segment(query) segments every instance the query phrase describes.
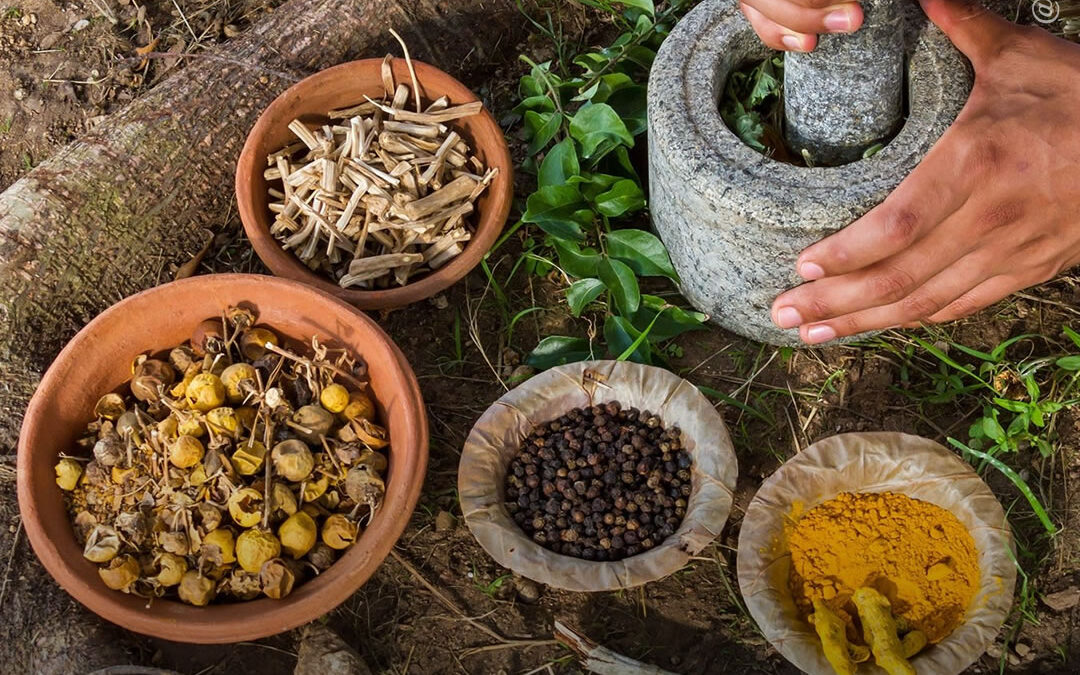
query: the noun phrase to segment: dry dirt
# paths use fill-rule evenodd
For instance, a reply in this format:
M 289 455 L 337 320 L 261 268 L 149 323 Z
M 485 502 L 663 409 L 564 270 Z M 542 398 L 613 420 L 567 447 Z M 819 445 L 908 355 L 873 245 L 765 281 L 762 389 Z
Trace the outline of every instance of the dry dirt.
M 622 593 L 578 594 L 537 587 L 496 566 L 457 520 L 439 514 L 460 515 L 456 499 L 456 468 L 463 439 L 488 403 L 504 392 L 494 372 L 504 377 L 544 331 L 568 321 L 554 287 L 542 279 L 518 277 L 508 290 L 515 306 L 543 305 L 552 309 L 521 321 L 508 348 L 495 335 L 502 320 L 481 275 L 475 274 L 438 299 L 377 317 L 405 352 L 419 377 L 432 426 L 431 458 L 424 493 L 396 552 L 454 605 L 508 639 L 501 643 L 457 616 L 392 556 L 347 603 L 329 613 L 325 619 L 362 653 L 375 672 L 416 674 L 577 672 L 568 652 L 555 644 L 525 645 L 520 640 L 550 640 L 554 619 L 573 625 L 612 649 L 678 673 L 795 673 L 761 637 L 742 608 L 731 569 L 742 512 L 763 478 L 794 452 L 819 438 L 843 431 L 886 429 L 920 433 L 940 440 L 963 432 L 973 411 L 915 405 L 907 396 L 898 361 L 880 349 L 846 347 L 796 352 L 774 351 L 714 329 L 686 336 L 683 356 L 670 364 L 692 380 L 769 411 L 776 423 L 768 424 L 728 405 L 722 408 L 738 447 L 740 476 L 732 519 L 720 538 L 682 571 L 662 581 Z M 0 188 L 150 85 L 168 69 L 183 67 L 180 59 L 141 60 L 136 50 L 157 40 L 154 51 L 191 50 L 224 38 L 267 9 L 260 0 L 152 0 L 144 8 L 105 0 L 62 5 L 46 0 L 0 0 Z M 149 639 L 104 625 L 60 591 L 37 562 L 22 535 L 14 495 L 13 456 L 0 457 L 0 634 L 6 649 L 0 673 L 86 672 L 110 664 L 133 663 L 190 673 L 289 674 L 295 664 L 298 632 L 227 647 L 198 647 Z M 1054 463 L 1024 457 L 1027 479 L 1043 487 L 1065 532 L 1052 542 L 1039 541 L 1038 527 L 1013 487 L 992 473 L 988 478 L 1007 508 L 1014 508 L 1019 539 L 1031 546 L 1033 585 L 1042 595 L 1080 584 L 1080 516 L 1068 490 L 1080 477 L 1080 418 L 1069 413 L 1060 423 L 1062 447 Z M 1033 673 L 1077 673 L 1078 610 L 1056 612 L 1036 603 L 1034 619 L 967 671 Z M 955 339 L 975 348 L 989 348 L 1007 336 L 1033 331 L 1056 337 L 1063 322 L 1077 322 L 1080 293 L 1071 277 L 1031 292 L 1038 300 L 1013 299 L 949 330 Z M 263 271 L 233 221 L 201 271 Z M 517 72 L 497 73 L 480 92 L 501 115 L 507 112 Z M 71 649 L 73 628 L 98 636 L 100 648 L 88 652 Z M 491 262 L 504 271 L 512 265 L 521 242 L 511 240 Z M 480 327 L 479 345 L 467 335 L 470 323 Z M 535 55 L 540 43 L 514 46 Z

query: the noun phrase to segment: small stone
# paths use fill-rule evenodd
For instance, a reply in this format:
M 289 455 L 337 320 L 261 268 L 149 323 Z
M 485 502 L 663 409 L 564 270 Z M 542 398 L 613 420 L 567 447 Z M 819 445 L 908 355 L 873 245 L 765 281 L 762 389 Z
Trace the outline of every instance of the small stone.
M 441 293 L 429 299 L 429 302 L 438 310 L 443 310 L 448 308 L 449 302 L 445 294 L 441 294 Z
M 1020 664 L 1021 660 L 1017 655 L 1010 651 L 1007 655 L 1007 659 L 1010 665 L 1016 666 Z
M 518 598 L 523 602 L 527 604 L 532 604 L 538 601 L 541 593 L 541 588 L 539 584 L 527 578 L 518 578 L 515 582 Z
M 26 97 L 27 93 L 24 89 L 20 87 L 15 89 L 13 93 L 13 97 L 18 101 L 23 101 Z
M 444 510 L 440 510 L 435 519 L 435 528 L 436 532 L 444 532 L 449 531 L 455 528 L 458 520 L 449 512 Z
M 1001 646 L 995 643 L 989 646 L 986 651 L 986 654 L 995 660 L 999 660 L 1003 654 L 1003 650 Z
M 20 18 L 20 22 L 22 26 L 29 26 L 31 23 L 31 15 L 25 14 Z
M 1073 608 L 1080 602 L 1080 588 L 1072 586 L 1067 589 L 1046 595 L 1042 599 L 1044 604 L 1052 610 L 1058 612 L 1063 612 Z
M 223 29 L 224 35 L 228 38 L 232 38 L 237 36 L 241 32 L 239 27 L 234 24 L 226 24 Z
M 1014 649 L 1017 655 L 1021 658 L 1026 657 L 1031 651 L 1031 647 L 1024 643 L 1020 642 L 1015 645 Z
M 89 20 L 85 19 L 79 19 L 72 27 L 72 31 L 77 32 L 81 31 L 87 28 L 90 24 Z

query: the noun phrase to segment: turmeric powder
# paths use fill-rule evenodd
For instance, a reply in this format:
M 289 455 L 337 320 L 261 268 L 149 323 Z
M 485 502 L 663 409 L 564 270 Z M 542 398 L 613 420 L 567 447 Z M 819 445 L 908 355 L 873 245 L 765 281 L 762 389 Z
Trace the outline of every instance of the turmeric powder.
M 978 556 L 971 535 L 955 516 L 940 507 L 899 494 L 844 493 L 813 508 L 794 523 L 787 535 L 791 559 L 790 587 L 794 600 L 804 619 L 814 613 L 814 600 L 820 600 L 846 622 L 851 644 L 866 644 L 852 597 L 860 587 L 876 588 L 887 600 L 903 631 L 920 630 L 930 644 L 941 641 L 960 625 L 979 585 Z

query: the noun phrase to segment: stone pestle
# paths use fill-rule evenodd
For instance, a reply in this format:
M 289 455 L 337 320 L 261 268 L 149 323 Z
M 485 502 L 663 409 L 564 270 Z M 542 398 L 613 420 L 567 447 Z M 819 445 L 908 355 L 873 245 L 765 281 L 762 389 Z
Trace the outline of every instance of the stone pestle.
M 784 58 L 784 131 L 789 147 L 816 165 L 836 166 L 860 159 L 865 151 L 876 144 L 883 144 L 896 132 L 902 120 L 905 52 L 903 19 L 898 0 L 862 0 L 864 19 L 861 27 L 853 34 L 822 34 L 812 53 L 788 52 Z

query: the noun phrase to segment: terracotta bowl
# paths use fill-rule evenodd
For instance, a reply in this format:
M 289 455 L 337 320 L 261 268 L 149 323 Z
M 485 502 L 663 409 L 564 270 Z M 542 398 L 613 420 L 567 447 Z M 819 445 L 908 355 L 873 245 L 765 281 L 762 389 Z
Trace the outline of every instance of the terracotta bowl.
M 236 191 L 239 213 L 247 235 L 260 259 L 276 275 L 302 282 L 339 297 L 361 309 L 382 309 L 400 307 L 432 296 L 449 287 L 465 276 L 492 247 L 502 230 L 510 210 L 513 190 L 513 163 L 501 129 L 488 111 L 448 123 L 466 140 L 487 168 L 497 167 L 500 172 L 476 203 L 471 219 L 475 232 L 461 254 L 439 269 L 404 286 L 380 290 L 344 289 L 324 275 L 313 272 L 291 252 L 284 250 L 268 231 L 272 221 L 264 175 L 267 155 L 295 140 L 287 125 L 296 118 L 309 122 L 325 122 L 328 111 L 363 102 L 365 94 L 377 100 L 383 96 L 381 73 L 382 59 L 366 59 L 341 64 L 319 72 L 295 84 L 275 99 L 259 118 L 249 134 L 238 161 L 236 176 Z M 425 63 L 413 61 L 423 100 L 432 101 L 445 95 L 453 106 L 479 100 L 470 90 L 451 76 Z M 392 63 L 395 82 L 411 83 L 405 59 L 394 59 Z
M 428 433 L 422 398 L 415 376 L 398 348 L 372 320 L 341 301 L 291 281 L 256 275 L 216 275 L 191 278 L 151 289 L 121 301 L 94 319 L 65 347 L 44 376 L 26 412 L 18 446 L 17 487 L 21 517 L 32 546 L 47 570 L 66 591 L 101 617 L 133 631 L 175 641 L 201 643 L 230 643 L 279 633 L 318 618 L 349 597 L 374 573 L 406 526 L 420 494 L 428 458 Z M 59 452 L 69 451 L 89 420 L 97 397 L 120 386 L 130 378 L 130 362 L 138 353 L 163 351 L 184 341 L 201 320 L 220 315 L 225 307 L 244 301 L 256 305 L 262 322 L 288 337 L 303 341 L 314 335 L 352 350 L 368 363 L 372 391 L 391 438 L 385 502 L 356 543 L 328 570 L 300 586 L 284 600 L 264 599 L 199 608 L 169 600 L 157 600 L 148 608 L 145 599 L 110 590 L 100 580 L 96 566 L 82 557 L 53 470 Z

